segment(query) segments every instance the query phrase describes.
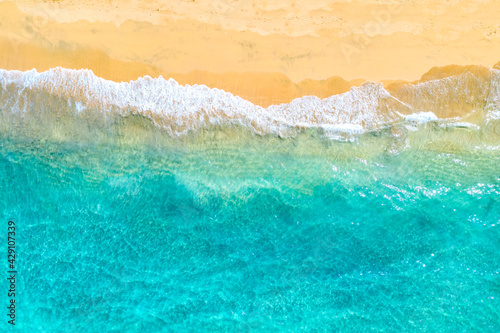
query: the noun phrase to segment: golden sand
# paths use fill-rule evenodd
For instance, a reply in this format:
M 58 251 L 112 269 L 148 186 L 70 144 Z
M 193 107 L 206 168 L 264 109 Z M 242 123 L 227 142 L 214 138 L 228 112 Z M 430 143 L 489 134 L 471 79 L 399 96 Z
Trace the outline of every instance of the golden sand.
M 285 102 L 304 95 L 316 95 L 322 98 L 345 91 L 365 80 L 383 81 L 386 86 L 394 88 L 407 81 L 419 80 L 421 74 L 436 66 L 457 65 L 455 71 L 460 71 L 464 65 L 481 64 L 490 67 L 499 61 L 500 53 L 500 1 L 481 0 L 447 1 L 443 0 L 399 1 L 322 1 L 234 1 L 230 0 L 164 1 L 102 1 L 90 0 L 30 1 L 0 2 L 0 68 L 25 70 L 35 68 L 40 71 L 57 66 L 92 69 L 96 75 L 116 81 L 129 81 L 143 75 L 172 77 L 182 84 L 202 84 L 223 89 L 263 106 Z M 453 72 L 451 67 L 442 71 L 445 76 Z

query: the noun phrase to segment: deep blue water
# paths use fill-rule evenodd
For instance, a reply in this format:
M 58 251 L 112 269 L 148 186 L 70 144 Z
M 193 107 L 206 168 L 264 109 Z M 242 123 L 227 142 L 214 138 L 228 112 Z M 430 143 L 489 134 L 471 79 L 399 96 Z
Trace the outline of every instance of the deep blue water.
M 221 146 L 220 141 L 167 146 L 23 142 L 3 139 L 0 151 L 0 213 L 6 234 L 8 220 L 17 222 L 18 280 L 17 332 L 209 332 L 262 331 L 425 332 L 500 332 L 500 177 L 498 152 L 486 150 L 446 152 L 429 149 L 407 149 L 395 154 L 385 153 L 368 154 L 353 143 L 319 143 L 312 149 L 303 149 L 299 139 L 284 141 L 273 149 L 262 146 L 263 138 Z M 10 330 L 4 315 L 1 331 Z M 8 288 L 3 278 L 2 291 Z

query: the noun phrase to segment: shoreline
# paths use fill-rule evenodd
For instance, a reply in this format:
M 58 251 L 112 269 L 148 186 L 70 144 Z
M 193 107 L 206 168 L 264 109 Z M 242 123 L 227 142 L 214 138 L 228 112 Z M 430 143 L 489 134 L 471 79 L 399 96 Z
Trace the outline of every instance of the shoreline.
M 498 120 L 500 76 L 500 70 L 474 66 L 454 75 L 457 67 L 445 68 L 440 71 L 432 70 L 422 77 L 430 80 L 419 84 L 397 86 L 391 94 L 381 83 L 367 82 L 358 87 L 351 88 L 349 92 L 322 99 L 310 96 L 297 99 L 288 104 L 274 105 L 264 108 L 220 89 L 211 89 L 204 85 L 184 86 L 171 79 L 143 77 L 135 81 L 118 83 L 98 77 L 90 70 L 72 70 L 59 67 L 40 73 L 34 70 L 24 72 L 0 70 L 0 99 L 2 103 L 2 128 L 5 133 L 16 131 L 37 133 L 41 131 L 51 136 L 60 137 L 73 136 L 72 128 L 87 133 L 86 127 L 97 130 L 107 128 L 112 130 L 131 116 L 145 120 L 146 125 L 163 129 L 169 136 L 182 138 L 189 134 L 215 127 L 227 128 L 240 127 L 248 129 L 252 133 L 264 136 L 268 134 L 281 138 L 291 138 L 305 132 L 316 133 L 322 137 L 345 142 L 354 141 L 362 135 L 388 135 L 405 140 L 409 133 L 423 129 L 431 135 L 449 131 L 454 141 L 459 142 L 465 137 L 488 133 L 492 134 L 489 141 L 497 139 L 500 134 Z
M 425 72 L 436 66 L 480 64 L 489 68 L 500 60 L 494 55 L 500 54 L 500 34 L 487 33 L 496 26 L 488 13 L 500 8 L 500 4 L 488 1 L 481 6 L 472 9 L 460 3 L 452 6 L 430 6 L 428 10 L 420 10 L 412 16 L 409 11 L 415 4 L 402 5 L 401 9 L 379 33 L 373 35 L 360 32 L 365 25 L 373 21 L 371 12 L 388 10 L 387 3 L 373 4 L 348 3 L 297 13 L 297 27 L 281 10 L 281 2 L 274 9 L 255 1 L 263 18 L 274 18 L 270 21 L 252 19 L 249 14 L 244 15 L 240 7 L 232 8 L 246 22 L 250 22 L 247 28 L 229 17 L 220 22 L 211 22 L 221 9 L 215 8 L 213 17 L 190 15 L 187 9 L 200 10 L 207 4 L 180 4 L 169 11 L 162 6 L 155 15 L 162 18 L 145 21 L 144 11 L 159 1 L 150 3 L 137 14 L 132 10 L 137 4 L 126 4 L 115 9 L 120 21 L 114 22 L 114 18 L 105 20 L 91 1 L 87 4 L 73 0 L 60 4 L 47 3 L 36 5 L 23 1 L 18 4 L 6 1 L 0 3 L 0 68 L 23 70 L 35 68 L 40 71 L 59 66 L 78 69 L 90 68 L 99 76 L 116 81 L 129 81 L 145 75 L 171 77 L 181 84 L 202 84 L 223 89 L 265 107 L 274 104 L 285 103 L 302 96 L 313 95 L 323 98 L 344 92 L 364 81 L 385 82 L 415 82 Z M 446 28 L 456 23 L 455 15 L 465 15 L 466 10 L 472 10 L 459 26 L 446 33 Z M 308 26 L 303 20 L 308 15 L 317 16 L 322 25 L 312 22 Z M 321 22 L 321 18 L 330 17 L 332 22 Z M 287 23 L 291 30 L 285 30 Z M 482 21 L 479 27 L 476 20 Z

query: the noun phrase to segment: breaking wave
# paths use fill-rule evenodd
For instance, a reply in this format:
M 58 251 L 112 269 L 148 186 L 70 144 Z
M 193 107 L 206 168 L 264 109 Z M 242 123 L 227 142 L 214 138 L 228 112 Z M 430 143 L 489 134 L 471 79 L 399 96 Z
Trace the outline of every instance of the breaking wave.
M 211 125 L 225 126 L 238 125 L 251 129 L 256 134 L 270 134 L 282 137 L 292 137 L 304 129 L 319 128 L 329 137 L 336 138 L 338 134 L 347 133 L 353 135 L 378 130 L 402 123 L 410 127 L 425 122 L 439 122 L 443 126 L 451 126 L 479 128 L 500 118 L 500 70 L 482 68 L 444 78 L 415 84 L 407 84 L 389 91 L 380 83 L 367 82 L 358 87 L 352 87 L 350 91 L 324 99 L 308 96 L 296 99 L 287 104 L 275 105 L 264 108 L 222 90 L 209 88 L 203 85 L 182 86 L 172 79 L 142 77 L 135 81 L 119 83 L 96 77 L 91 70 L 75 70 L 56 68 L 40 73 L 34 70 L 24 72 L 0 70 L 0 103 L 3 126 L 19 126 L 36 122 L 50 116 L 53 122 L 66 118 L 93 119 L 94 125 L 97 118 L 124 117 L 138 115 L 149 119 L 157 126 L 164 129 L 172 136 L 181 136 Z

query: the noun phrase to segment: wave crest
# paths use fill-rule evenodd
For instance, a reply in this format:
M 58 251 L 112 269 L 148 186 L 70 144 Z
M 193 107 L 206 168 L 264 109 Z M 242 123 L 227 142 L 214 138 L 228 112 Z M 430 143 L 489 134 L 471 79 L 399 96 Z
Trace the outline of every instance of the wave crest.
M 485 121 L 498 118 L 500 107 L 500 70 L 486 69 L 471 71 L 445 78 L 417 84 L 407 84 L 390 93 L 379 83 L 367 82 L 359 87 L 354 87 L 348 92 L 330 97 L 322 100 L 313 96 L 298 98 L 287 104 L 275 105 L 264 108 L 222 90 L 209 88 L 202 85 L 182 86 L 172 79 L 142 77 L 135 81 L 118 83 L 97 77 L 89 70 L 73 70 L 61 68 L 55 68 L 41 73 L 34 70 L 24 72 L 0 70 L 0 103 L 4 114 L 35 114 L 52 107 L 52 112 L 62 114 L 60 110 L 53 110 L 61 103 L 67 103 L 66 112 L 73 116 L 88 111 L 100 113 L 104 116 L 115 114 L 126 117 L 131 114 L 140 115 L 151 119 L 155 125 L 165 129 L 173 136 L 179 136 L 212 124 L 244 126 L 259 134 L 273 134 L 285 137 L 292 136 L 304 128 L 319 128 L 332 133 L 343 132 L 360 133 L 379 129 L 397 122 L 411 121 L 410 114 L 433 113 L 436 117 L 426 117 L 433 122 L 437 118 L 452 122 L 472 121 L 479 125 Z

